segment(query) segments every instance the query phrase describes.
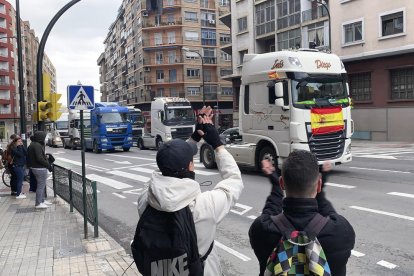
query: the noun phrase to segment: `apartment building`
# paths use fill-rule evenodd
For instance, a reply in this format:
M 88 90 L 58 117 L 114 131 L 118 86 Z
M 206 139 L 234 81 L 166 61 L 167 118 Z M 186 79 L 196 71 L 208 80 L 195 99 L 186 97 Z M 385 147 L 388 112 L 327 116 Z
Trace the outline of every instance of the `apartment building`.
M 231 44 L 225 45 L 221 48 L 225 51 L 232 54 L 233 60 L 232 69 L 232 74 L 224 77 L 224 79 L 232 81 L 234 94 L 234 115 L 233 117 L 234 125 L 238 125 L 238 103 L 241 80 L 241 72 L 244 55 L 248 53 L 264 53 L 281 50 L 299 48 L 307 48 L 311 46 L 316 48 L 323 49 L 329 48 L 329 32 L 328 1 L 324 2 L 325 6 L 320 4 L 315 0 L 239 0 L 231 1 L 230 9 L 219 13 L 219 19 L 227 26 L 231 29 Z
M 340 1 L 332 1 L 331 7 L 333 51 L 341 57 L 349 74 L 350 92 L 354 103 L 353 116 L 355 123 L 355 138 L 382 141 L 407 141 L 414 142 L 414 19 L 414 4 L 412 0 L 377 1 L 373 4 L 371 0 L 344 0 Z
M 100 67 L 102 100 L 118 102 L 125 105 L 132 105 L 141 109 L 148 116 L 152 99 L 163 96 L 182 97 L 188 98 L 196 111 L 202 107 L 204 97 L 206 104 L 214 106 L 219 114 L 219 125 L 225 127 L 232 127 L 233 105 L 233 90 L 231 82 L 220 77 L 231 73 L 231 53 L 225 52 L 220 49 L 220 45 L 230 40 L 229 28 L 218 20 L 219 7 L 229 7 L 229 2 L 224 0 L 217 1 L 207 0 L 160 0 L 156 1 L 124 0 L 119 10 L 115 22 L 110 26 L 108 34 L 104 42 L 106 51 L 97 59 Z
M 0 0 L 0 138 L 7 139 L 12 133 L 21 133 L 20 128 L 20 97 L 19 92 L 18 69 L 17 43 L 16 36 L 16 14 L 14 9 L 7 0 Z M 25 97 L 24 101 L 25 107 L 25 115 L 27 127 L 27 132 L 32 131 L 33 126 L 37 120 L 35 113 L 36 105 L 37 101 L 36 96 L 36 60 L 38 45 L 39 43 L 34 31 L 31 29 L 28 21 L 21 21 L 22 35 L 23 71 L 23 88 Z M 45 55 L 44 60 L 43 71 L 52 75 L 52 89 L 56 89 L 56 74 L 55 69 L 49 58 Z

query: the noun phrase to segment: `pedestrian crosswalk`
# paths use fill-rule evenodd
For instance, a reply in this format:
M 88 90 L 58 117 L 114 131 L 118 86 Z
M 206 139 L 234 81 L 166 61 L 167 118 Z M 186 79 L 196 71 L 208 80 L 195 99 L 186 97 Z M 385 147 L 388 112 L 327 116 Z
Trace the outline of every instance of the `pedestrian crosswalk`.
M 414 160 L 414 148 L 410 147 L 404 148 L 405 147 L 389 148 L 384 148 L 377 146 L 379 147 L 355 147 L 351 150 L 354 157 L 369 158 L 375 159 L 398 160 Z

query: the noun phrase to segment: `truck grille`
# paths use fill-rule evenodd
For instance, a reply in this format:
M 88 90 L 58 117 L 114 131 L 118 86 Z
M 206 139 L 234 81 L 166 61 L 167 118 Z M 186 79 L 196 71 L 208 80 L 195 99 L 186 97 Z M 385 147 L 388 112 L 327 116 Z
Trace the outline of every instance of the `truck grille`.
M 172 136 L 173 139 L 177 139 L 175 138 L 182 139 L 188 139 L 191 135 L 193 131 L 193 128 L 191 127 L 187 127 L 185 128 L 178 128 L 171 132 Z
M 111 144 L 114 146 L 121 145 L 125 144 L 124 143 L 125 138 L 123 137 L 113 137 L 111 139 L 110 137 Z
M 318 161 L 320 161 L 339 158 L 343 154 L 345 143 L 345 137 L 346 129 L 338 132 L 320 135 L 312 136 L 309 137 L 309 143 L 310 151 L 316 155 Z
M 107 131 L 108 134 L 126 134 L 127 132 L 127 128 L 113 128 L 112 131 Z

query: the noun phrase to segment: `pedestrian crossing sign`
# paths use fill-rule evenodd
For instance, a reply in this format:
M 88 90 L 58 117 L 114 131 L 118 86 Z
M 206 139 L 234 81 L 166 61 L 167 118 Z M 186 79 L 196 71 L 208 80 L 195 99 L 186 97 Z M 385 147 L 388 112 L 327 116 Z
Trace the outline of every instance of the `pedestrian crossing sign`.
M 94 109 L 94 90 L 93 86 L 74 85 L 70 85 L 67 89 L 68 93 L 68 109 L 83 110 L 89 110 Z

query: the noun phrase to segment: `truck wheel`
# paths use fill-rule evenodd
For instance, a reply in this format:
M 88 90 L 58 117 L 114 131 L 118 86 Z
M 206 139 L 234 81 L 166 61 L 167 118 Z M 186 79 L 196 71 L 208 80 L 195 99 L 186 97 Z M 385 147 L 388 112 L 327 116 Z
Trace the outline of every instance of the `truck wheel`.
M 272 163 L 275 168 L 278 168 L 278 162 L 275 150 L 272 147 L 266 146 L 260 150 L 258 162 L 257 167 L 260 171 L 261 167 L 261 161 L 265 159 L 267 159 Z
M 98 148 L 98 144 L 94 141 L 93 144 L 93 152 L 97 154 L 101 153 L 102 151 L 102 150 Z
M 156 141 L 156 148 L 157 150 L 162 146 L 163 142 L 161 138 L 157 138 Z
M 210 146 L 203 146 L 200 153 L 202 160 L 204 166 L 208 169 L 213 169 L 217 168 L 217 165 L 215 161 L 215 156 L 213 148 Z
M 131 149 L 129 148 L 123 148 L 124 153 L 125 152 L 127 152 Z
M 138 139 L 137 144 L 137 146 L 140 150 L 144 150 L 145 148 L 143 142 L 143 140 L 142 139 Z

